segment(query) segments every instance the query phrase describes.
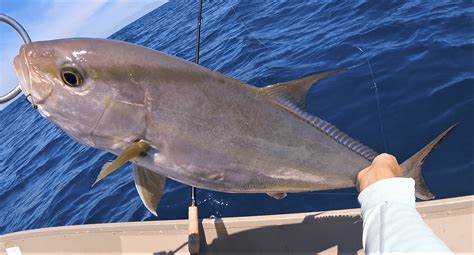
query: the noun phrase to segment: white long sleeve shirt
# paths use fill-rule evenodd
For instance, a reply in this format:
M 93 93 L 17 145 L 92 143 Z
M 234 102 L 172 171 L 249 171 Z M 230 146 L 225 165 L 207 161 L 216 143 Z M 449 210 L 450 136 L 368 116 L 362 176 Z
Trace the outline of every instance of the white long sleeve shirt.
M 429 254 L 437 253 L 448 254 L 452 254 L 448 247 L 438 238 L 424 222 L 422 218 L 415 208 L 415 183 L 413 179 L 409 178 L 391 178 L 378 181 L 372 184 L 360 193 L 358 199 L 362 209 L 363 225 L 363 243 L 366 254 L 395 253 L 406 253 Z

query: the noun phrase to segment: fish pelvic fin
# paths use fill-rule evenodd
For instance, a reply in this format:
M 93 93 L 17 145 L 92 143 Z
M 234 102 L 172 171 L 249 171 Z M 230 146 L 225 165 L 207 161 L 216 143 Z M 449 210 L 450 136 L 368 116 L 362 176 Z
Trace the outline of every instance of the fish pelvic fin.
M 427 200 L 435 198 L 428 188 L 422 176 L 421 171 L 422 165 L 426 157 L 457 125 L 459 123 L 455 123 L 438 136 L 423 148 L 413 155 L 408 159 L 400 165 L 406 177 L 412 177 L 415 181 L 415 185 L 416 197 L 423 200 Z
M 157 216 L 157 207 L 161 198 L 166 181 L 166 177 L 158 174 L 152 171 L 142 167 L 133 164 L 133 173 L 135 182 L 135 186 L 142 201 L 145 206 L 153 215 Z
M 96 185 L 97 183 L 122 166 L 130 160 L 147 152 L 149 148 L 149 144 L 142 140 L 133 143 L 127 146 L 114 161 L 108 162 L 103 166 L 92 187 Z
M 303 78 L 286 82 L 274 84 L 258 89 L 263 93 L 275 100 L 282 103 L 285 101 L 291 102 L 292 104 L 296 104 L 299 108 L 306 109 L 306 95 L 310 87 L 315 83 L 321 79 L 328 77 L 329 75 L 344 71 L 347 69 L 336 69 L 332 70 L 307 76 Z

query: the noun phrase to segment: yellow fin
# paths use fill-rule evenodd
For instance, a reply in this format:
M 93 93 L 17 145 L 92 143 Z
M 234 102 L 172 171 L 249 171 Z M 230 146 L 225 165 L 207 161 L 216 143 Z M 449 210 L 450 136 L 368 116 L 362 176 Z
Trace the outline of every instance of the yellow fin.
M 102 168 L 96 180 L 92 186 L 93 186 L 110 174 L 116 170 L 129 161 L 129 160 L 147 152 L 149 148 L 149 146 L 145 141 L 141 140 L 127 146 L 116 159 L 112 161 L 105 164 Z
M 314 74 L 303 78 L 282 83 L 278 83 L 261 88 L 260 91 L 270 97 L 275 101 L 279 103 L 284 105 L 290 103 L 299 107 L 304 110 L 306 107 L 306 96 L 307 92 L 312 85 L 318 81 L 332 74 L 333 74 L 347 70 L 345 69 L 337 69 L 319 73 Z
M 166 177 L 158 174 L 152 171 L 142 167 L 134 165 L 134 173 L 135 185 L 141 199 L 146 208 L 154 215 L 157 216 L 157 212 L 156 211 L 165 185 Z

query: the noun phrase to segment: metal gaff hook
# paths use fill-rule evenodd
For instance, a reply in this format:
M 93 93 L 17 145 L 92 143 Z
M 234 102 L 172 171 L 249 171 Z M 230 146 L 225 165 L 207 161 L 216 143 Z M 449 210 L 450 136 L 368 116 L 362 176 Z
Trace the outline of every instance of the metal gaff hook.
M 6 15 L 2 14 L 0 14 L 0 22 L 3 22 L 9 25 L 15 29 L 19 34 L 23 40 L 25 44 L 27 44 L 31 42 L 31 40 L 27 32 L 26 31 L 17 21 L 10 17 Z M 17 85 L 14 89 L 7 93 L 6 95 L 0 96 L 0 104 L 6 103 L 18 95 L 21 91 L 20 85 Z

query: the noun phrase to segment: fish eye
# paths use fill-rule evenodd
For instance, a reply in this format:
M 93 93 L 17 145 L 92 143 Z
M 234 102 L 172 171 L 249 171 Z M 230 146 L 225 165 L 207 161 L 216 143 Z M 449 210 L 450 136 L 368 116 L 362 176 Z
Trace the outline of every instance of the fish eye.
M 83 81 L 82 77 L 79 71 L 76 69 L 72 67 L 66 67 L 61 70 L 61 77 L 63 82 L 68 86 L 73 87 L 77 87 L 81 85 Z

